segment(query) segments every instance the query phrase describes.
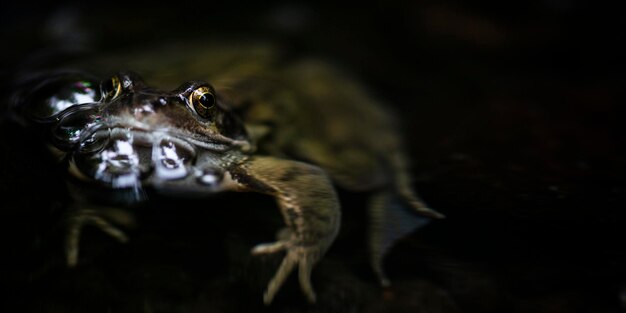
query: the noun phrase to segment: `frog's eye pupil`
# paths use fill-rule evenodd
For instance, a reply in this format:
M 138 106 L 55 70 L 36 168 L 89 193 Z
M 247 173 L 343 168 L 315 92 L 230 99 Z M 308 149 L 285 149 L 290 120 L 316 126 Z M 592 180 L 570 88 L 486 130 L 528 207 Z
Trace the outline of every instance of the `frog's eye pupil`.
M 209 108 L 211 108 L 215 103 L 215 99 L 213 95 L 209 93 L 205 93 L 201 95 L 198 100 L 201 105 L 208 109 Z

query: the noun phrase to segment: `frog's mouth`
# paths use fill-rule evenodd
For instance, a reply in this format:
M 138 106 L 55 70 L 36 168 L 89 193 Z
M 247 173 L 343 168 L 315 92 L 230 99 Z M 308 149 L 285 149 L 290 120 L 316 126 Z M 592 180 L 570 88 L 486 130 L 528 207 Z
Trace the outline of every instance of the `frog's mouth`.
M 81 134 L 77 147 L 70 156 L 70 173 L 75 177 L 85 180 L 95 181 L 113 188 L 139 188 L 144 183 L 149 181 L 151 185 L 168 184 L 183 184 L 187 185 L 187 181 L 201 182 L 219 182 L 219 175 L 208 172 L 196 164 L 205 164 L 207 159 L 226 148 L 219 144 L 203 142 L 191 136 L 174 131 L 164 130 L 156 131 L 122 126 L 109 128 L 100 126 L 96 128 L 87 135 Z M 215 175 L 215 179 L 208 179 L 207 174 Z

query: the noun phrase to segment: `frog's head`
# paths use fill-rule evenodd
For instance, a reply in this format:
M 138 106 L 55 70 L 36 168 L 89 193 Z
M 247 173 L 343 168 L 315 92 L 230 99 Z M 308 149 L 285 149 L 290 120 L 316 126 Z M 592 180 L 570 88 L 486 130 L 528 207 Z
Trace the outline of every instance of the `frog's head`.
M 219 97 L 211 85 L 201 81 L 186 82 L 173 91 L 167 92 L 148 87 L 138 75 L 133 73 L 119 73 L 99 82 L 85 74 L 75 73 L 61 73 L 40 80 L 19 99 L 20 111 L 27 120 L 43 126 L 50 136 L 51 147 L 65 155 L 69 161 L 71 173 L 76 177 L 93 181 L 115 188 L 138 187 L 141 181 L 149 180 L 153 183 L 170 183 L 174 181 L 201 181 L 209 171 L 226 166 L 229 159 L 225 154 L 249 149 L 244 127 Z M 212 168 L 205 168 L 208 163 Z

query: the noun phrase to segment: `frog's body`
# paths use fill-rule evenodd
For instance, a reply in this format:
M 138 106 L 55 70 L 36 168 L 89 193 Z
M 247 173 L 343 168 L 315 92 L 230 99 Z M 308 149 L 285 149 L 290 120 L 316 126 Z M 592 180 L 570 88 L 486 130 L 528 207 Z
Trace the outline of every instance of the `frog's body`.
M 66 156 L 72 179 L 111 189 L 136 191 L 130 202 L 143 200 L 137 191 L 146 186 L 157 191 L 208 194 L 223 191 L 248 191 L 269 194 L 276 198 L 289 232 L 276 242 L 255 247 L 252 253 L 272 253 L 285 250 L 286 257 L 269 285 L 263 301 L 270 303 L 290 272 L 298 265 L 301 288 L 310 301 L 316 300 L 309 278 L 312 268 L 332 243 L 339 229 L 340 219 L 339 202 L 329 179 L 345 189 L 375 193 L 370 202 L 372 263 L 382 282 L 387 283 L 380 262 L 391 244 L 420 224 L 409 216 L 418 215 L 439 218 L 443 216 L 428 208 L 412 192 L 400 140 L 391 117 L 359 86 L 339 71 L 322 62 L 310 60 L 280 63 L 273 49 L 262 46 L 236 47 L 212 46 L 205 50 L 194 48 L 192 54 L 161 52 L 136 58 L 128 56 L 91 61 L 80 67 L 93 70 L 103 64 L 115 64 L 120 68 L 130 68 L 162 87 L 172 87 L 174 78 L 201 79 L 212 82 L 191 81 L 170 92 L 150 88 L 134 73 L 120 73 L 101 83 L 101 92 L 92 86 L 95 82 L 83 73 L 64 73 L 32 80 L 28 85 L 34 92 L 24 91 L 18 99 L 18 111 L 29 121 L 42 125 L 52 133 L 52 147 Z M 76 265 L 81 226 L 92 223 L 123 242 L 127 237 L 115 226 L 129 220 L 92 201 L 76 196 L 72 221 L 67 242 L 68 264 Z M 151 66 L 157 61 L 167 68 L 168 72 L 158 72 Z

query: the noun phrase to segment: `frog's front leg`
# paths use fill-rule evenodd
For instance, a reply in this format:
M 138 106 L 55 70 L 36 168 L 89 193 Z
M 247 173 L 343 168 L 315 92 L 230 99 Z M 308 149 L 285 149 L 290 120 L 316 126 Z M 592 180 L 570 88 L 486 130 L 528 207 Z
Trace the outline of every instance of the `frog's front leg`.
M 121 242 L 124 243 L 128 241 L 127 235 L 114 224 L 123 225 L 129 227 L 134 225 L 134 218 L 132 214 L 117 208 L 101 207 L 91 205 L 89 209 L 83 202 L 79 205 L 75 205 L 70 211 L 67 218 L 68 225 L 65 243 L 66 260 L 68 267 L 73 267 L 78 263 L 79 244 L 82 228 L 87 225 L 91 225 L 96 227 Z
M 252 251 L 253 255 L 273 253 L 285 250 L 286 254 L 277 272 L 269 284 L 264 295 L 264 304 L 270 304 L 278 291 L 294 268 L 298 266 L 299 281 L 302 291 L 310 302 L 315 302 L 315 294 L 311 285 L 310 277 L 313 266 L 324 254 L 336 237 L 340 223 L 340 207 L 335 191 L 329 179 L 323 170 L 318 167 L 305 163 L 269 157 L 254 157 L 228 170 L 233 183 L 234 190 L 258 192 L 273 195 L 276 199 L 289 231 L 287 238 L 280 238 L 277 242 L 257 245 Z

